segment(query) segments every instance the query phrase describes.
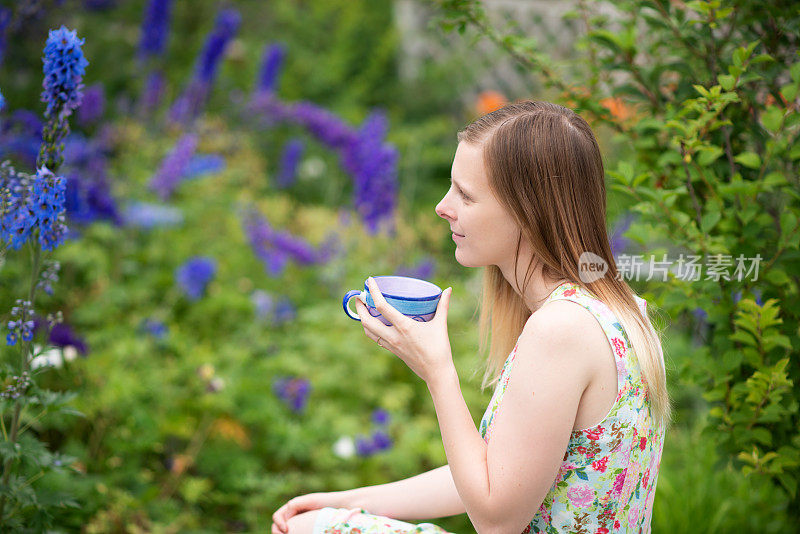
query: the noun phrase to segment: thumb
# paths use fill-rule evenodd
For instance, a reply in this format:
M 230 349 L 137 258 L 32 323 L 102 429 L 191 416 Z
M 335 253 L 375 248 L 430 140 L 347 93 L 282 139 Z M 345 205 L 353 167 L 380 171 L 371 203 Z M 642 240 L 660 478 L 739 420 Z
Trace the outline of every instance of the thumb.
M 444 290 L 437 306 L 435 317 L 443 317 L 439 320 L 446 320 L 448 311 L 449 311 L 450 298 L 452 291 L 452 287 L 448 287 L 448 288 Z

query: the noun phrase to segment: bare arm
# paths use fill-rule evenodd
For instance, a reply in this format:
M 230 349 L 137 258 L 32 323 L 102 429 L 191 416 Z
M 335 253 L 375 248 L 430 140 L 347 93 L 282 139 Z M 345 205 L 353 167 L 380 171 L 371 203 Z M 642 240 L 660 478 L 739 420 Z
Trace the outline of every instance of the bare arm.
M 448 464 L 427 472 L 395 482 L 358 488 L 344 492 L 347 501 L 353 507 L 360 507 L 370 513 L 400 520 L 433 519 L 467 513 L 457 491 Z

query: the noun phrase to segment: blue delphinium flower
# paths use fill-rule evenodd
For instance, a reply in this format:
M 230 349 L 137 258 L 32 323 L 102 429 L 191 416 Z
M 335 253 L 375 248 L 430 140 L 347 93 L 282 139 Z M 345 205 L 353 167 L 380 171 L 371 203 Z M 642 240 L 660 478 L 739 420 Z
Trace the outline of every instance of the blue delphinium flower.
M 216 272 L 216 260 L 206 257 L 195 257 L 186 262 L 176 270 L 175 274 L 177 282 L 185 292 L 189 299 L 196 300 L 202 297 L 205 293 L 206 288 L 208 284 L 213 278 Z
M 43 250 L 52 250 L 63 242 L 67 229 L 64 220 L 64 213 L 66 181 L 62 176 L 56 176 L 45 167 L 38 170 L 32 185 L 30 200 L 30 210 L 36 218 L 39 231 L 39 241 Z
M 172 0 L 151 0 L 148 4 L 142 21 L 141 38 L 139 49 L 140 57 L 157 56 L 163 53 L 167 40 L 171 14 Z
M 31 301 L 17 299 L 16 304 L 11 311 L 12 320 L 7 323 L 7 327 L 9 331 L 7 335 L 7 345 L 15 345 L 21 335 L 23 341 L 30 341 L 33 337 L 35 325 L 34 318 L 34 312 Z
M 85 39 L 78 39 L 75 30 L 71 31 L 62 25 L 58 30 L 50 30 L 48 39 L 44 48 L 43 69 L 45 75 L 43 84 L 42 101 L 47 103 L 45 117 L 49 118 L 54 110 L 58 109 L 62 116 L 67 116 L 80 105 L 82 94 L 82 79 L 88 62 L 84 56 L 81 48 Z
M 158 171 L 151 180 L 150 184 L 150 188 L 157 193 L 162 200 L 167 200 L 172 194 L 174 190 L 180 182 L 184 174 L 191 159 L 195 152 L 198 140 L 197 135 L 193 133 L 186 133 L 176 143 L 173 149 L 164 159 Z
M 0 93 L 0 112 L 5 106 L 6 103 L 4 98 L 1 91 Z
M 294 412 L 299 413 L 305 410 L 307 401 L 311 390 L 311 385 L 308 379 L 296 377 L 290 378 L 282 378 L 276 379 L 273 383 L 273 392 Z
M 376 409 L 372 415 L 372 419 L 375 424 L 383 426 L 388 424 L 390 418 L 389 414 L 386 410 L 382 409 Z
M 296 317 L 296 310 L 290 299 L 284 296 L 275 306 L 274 313 L 274 320 L 276 324 L 280 324 L 291 321 Z
M 283 64 L 286 53 L 286 46 L 282 43 L 273 43 L 265 46 L 263 56 L 261 68 L 256 89 L 257 92 L 266 91 L 271 92 L 275 92 L 278 78 Z
M 276 181 L 276 185 L 280 188 L 285 188 L 289 186 L 294 182 L 298 165 L 302 157 L 304 150 L 304 144 L 301 139 L 295 138 L 288 142 L 283 151 L 280 161 L 280 166 Z
M 15 171 L 9 166 L 4 164 L 2 174 L 3 199 L 0 208 L 0 238 L 9 243 L 12 249 L 17 250 L 33 235 L 33 231 L 38 228 L 39 240 L 42 250 L 52 250 L 62 242 L 66 233 L 66 227 L 64 223 L 65 179 L 55 175 L 46 168 L 39 169 L 33 177 Z
M 186 180 L 201 177 L 210 174 L 218 173 L 225 169 L 226 163 L 225 158 L 218 154 L 196 154 L 191 159 L 186 166 L 182 178 Z
M 102 83 L 97 83 L 87 88 L 84 92 L 84 96 L 81 104 L 77 112 L 78 121 L 84 126 L 92 124 L 99 120 L 103 114 L 105 106 L 105 97 Z

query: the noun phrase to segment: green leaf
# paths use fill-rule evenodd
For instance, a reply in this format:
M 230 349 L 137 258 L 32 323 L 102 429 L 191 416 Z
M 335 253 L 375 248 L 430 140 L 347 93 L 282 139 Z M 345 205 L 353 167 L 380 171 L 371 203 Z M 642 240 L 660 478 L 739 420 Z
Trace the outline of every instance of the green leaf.
M 800 63 L 794 63 L 790 68 L 790 75 L 792 79 L 796 84 L 800 84 Z
M 793 84 L 788 84 L 783 86 L 780 90 L 781 94 L 787 102 L 791 102 L 795 100 L 798 92 L 798 84 L 797 83 Z
M 736 79 L 735 77 L 728 74 L 723 74 L 718 76 L 718 81 L 719 83 L 725 91 L 730 91 L 734 88 Z
M 759 168 L 761 164 L 761 160 L 758 154 L 749 151 L 738 154 L 734 159 L 735 161 L 745 166 L 746 167 L 755 169 Z
M 722 148 L 717 146 L 711 146 L 707 147 L 700 147 L 699 152 L 697 159 L 698 165 L 705 166 L 709 165 L 718 159 L 724 152 Z
M 701 229 L 706 233 L 710 231 L 719 221 L 721 217 L 721 211 L 710 211 L 702 216 L 701 223 Z
M 785 185 L 788 183 L 785 176 L 781 172 L 773 171 L 766 175 L 762 182 L 763 186 L 771 189 L 780 186 Z
M 709 92 L 706 88 L 701 85 L 697 84 L 693 84 L 693 86 L 697 92 L 701 94 L 701 96 L 708 97 L 710 96 Z
M 773 133 L 777 133 L 780 129 L 783 123 L 784 111 L 776 106 L 770 106 L 762 113 L 761 117 L 762 123 L 765 128 Z

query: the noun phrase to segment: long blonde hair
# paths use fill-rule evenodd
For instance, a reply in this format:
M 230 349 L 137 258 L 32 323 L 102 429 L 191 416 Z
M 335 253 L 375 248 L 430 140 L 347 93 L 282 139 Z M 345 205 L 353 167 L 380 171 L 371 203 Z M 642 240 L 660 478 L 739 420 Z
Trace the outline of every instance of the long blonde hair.
M 458 132 L 458 141 L 483 147 L 484 164 L 490 186 L 497 199 L 512 214 L 521 230 L 517 243 L 515 262 L 518 261 L 522 238 L 531 244 L 535 260 L 528 265 L 522 289 L 524 294 L 537 260 L 542 263 L 542 274 L 545 279 L 571 281 L 592 293 L 609 307 L 619 320 L 631 343 L 640 365 L 654 420 L 658 423 L 668 424 L 671 412 L 660 331 L 654 327 L 648 312 L 642 314 L 629 286 L 618 274 L 610 246 L 606 224 L 606 193 L 602 158 L 595 136 L 586 121 L 570 109 L 549 102 L 517 101 L 481 117 Z M 484 268 L 479 324 L 481 353 L 485 353 L 490 333 L 491 338 L 481 386 L 482 390 L 496 382 L 503 364 L 531 314 L 521 297 L 507 281 L 498 267 L 491 265 Z M 593 282 L 584 283 L 580 278 L 579 257 L 586 251 L 596 254 L 609 266 L 606 274 Z

